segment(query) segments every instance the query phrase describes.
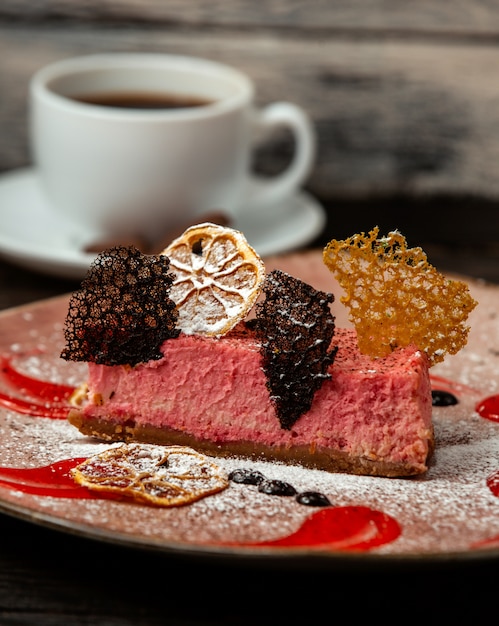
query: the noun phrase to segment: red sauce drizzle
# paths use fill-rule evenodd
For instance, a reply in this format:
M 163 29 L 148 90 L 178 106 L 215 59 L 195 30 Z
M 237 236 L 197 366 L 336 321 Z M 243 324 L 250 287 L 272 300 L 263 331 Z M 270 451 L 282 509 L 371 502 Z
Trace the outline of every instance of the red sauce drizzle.
M 486 398 L 482 400 L 476 405 L 475 409 L 480 416 L 484 418 L 495 422 L 499 422 L 499 395 L 494 395 Z
M 499 422 L 499 393 L 485 398 L 479 401 L 475 406 L 475 410 L 481 417 L 495 422 Z M 449 392 L 460 392 L 477 393 L 477 391 L 466 385 L 454 382 L 440 376 L 430 375 L 430 377 L 432 388 L 442 389 Z
M 486 480 L 486 483 L 489 489 L 494 496 L 499 497 L 499 469 L 488 476 Z M 484 539 L 476 542 L 471 545 L 471 548 L 495 548 L 499 547 L 499 535 L 496 535 L 489 538 Z
M 490 538 L 484 539 L 471 544 L 471 548 L 477 549 L 482 548 L 495 548 L 499 547 L 499 535 L 497 535 Z
M 14 468 L 0 467 L 0 486 L 8 489 L 12 489 L 34 495 L 82 499 L 100 497 L 88 489 L 77 484 L 70 475 L 70 470 L 86 459 L 82 458 L 75 458 L 55 462 L 50 465 L 32 468 Z
M 430 374 L 430 379 L 431 385 L 433 389 L 441 389 L 453 393 L 458 394 L 461 392 L 476 393 L 476 390 L 464 384 L 453 381 L 444 377 L 433 374 Z
M 289 535 L 277 539 L 254 543 L 227 544 L 221 541 L 219 545 L 285 547 L 312 547 L 331 550 L 354 551 L 365 551 L 393 541 L 400 535 L 401 529 L 396 520 L 381 512 L 362 506 L 344 506 L 318 510 L 305 520 L 297 531 Z M 0 487 L 12 489 L 33 495 L 81 499 L 121 499 L 119 495 L 105 492 L 94 492 L 75 483 L 70 474 L 70 470 L 84 460 L 84 458 L 75 458 L 58 461 L 49 465 L 35 468 L 12 468 L 0 467 Z
M 486 480 L 486 483 L 488 487 L 494 496 L 499 497 L 499 469 L 488 476 Z
M 288 547 L 312 547 L 325 549 L 351 551 L 366 551 L 375 547 L 394 541 L 401 533 L 401 528 L 395 519 L 383 513 L 364 506 L 345 506 L 320 509 L 307 518 L 296 532 L 281 538 L 244 545 L 259 546 Z
M 67 385 L 48 382 L 31 377 L 20 372 L 13 367 L 11 361 L 4 357 L 0 357 L 0 370 L 4 379 L 18 393 L 31 398 L 21 397 L 0 391 L 0 403 L 4 408 L 28 415 L 58 419 L 66 419 L 69 409 L 67 400 L 74 391 L 74 387 Z

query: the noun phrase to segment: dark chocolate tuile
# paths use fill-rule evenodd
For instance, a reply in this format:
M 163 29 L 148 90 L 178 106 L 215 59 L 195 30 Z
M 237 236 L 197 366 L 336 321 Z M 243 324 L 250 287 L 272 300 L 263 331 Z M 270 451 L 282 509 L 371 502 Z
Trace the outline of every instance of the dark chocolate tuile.
M 171 260 L 165 255 L 146 256 L 133 246 L 117 246 L 100 253 L 92 264 L 79 289 L 71 296 L 64 329 L 66 345 L 60 356 L 65 360 L 93 362 L 106 365 L 133 365 L 162 357 L 160 346 L 167 339 L 177 337 L 180 331 L 176 327 L 178 314 L 174 302 L 168 295 L 175 275 L 169 272 Z
M 265 299 L 256 306 L 256 318 L 253 325 L 261 345 L 263 368 L 267 378 L 267 386 L 282 428 L 289 430 L 300 416 L 310 409 L 315 393 L 321 386 L 324 380 L 330 377 L 328 370 L 335 357 L 337 348 L 329 348 L 335 329 L 335 322 L 329 306 L 334 300 L 333 294 L 319 291 L 306 283 L 279 270 L 275 270 L 267 275 L 263 288 Z

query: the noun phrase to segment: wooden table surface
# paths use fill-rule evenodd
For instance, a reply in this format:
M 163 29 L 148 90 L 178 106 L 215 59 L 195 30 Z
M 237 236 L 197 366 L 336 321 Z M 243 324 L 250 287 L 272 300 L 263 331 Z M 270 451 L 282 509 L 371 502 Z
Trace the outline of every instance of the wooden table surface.
M 318 159 L 306 188 L 327 208 L 328 227 L 310 246 L 320 248 L 331 238 L 342 238 L 377 225 L 385 232 L 398 227 L 412 245 L 421 245 L 438 269 L 499 283 L 499 178 L 498 174 L 499 110 L 499 7 L 490 0 L 453 0 L 442 4 L 433 0 L 405 3 L 392 0 L 319 0 L 312 2 L 281 0 L 219 2 L 143 0 L 93 0 L 86 2 L 3 0 L 0 11 L 0 173 L 31 164 L 27 126 L 27 92 L 30 75 L 46 63 L 69 56 L 112 51 L 149 51 L 202 56 L 235 65 L 249 74 L 257 84 L 257 103 L 263 105 L 279 99 L 290 100 L 308 109 L 318 134 Z M 431 623 L 432 616 L 446 623 L 488 623 L 496 605 L 497 560 L 424 564 L 405 561 L 388 568 L 316 569 L 278 567 L 268 564 L 192 559 L 115 546 L 60 532 L 0 513 L 0 626 L 85 626 L 311 624 L 348 622 L 395 623 L 390 614 L 410 614 L 415 622 Z M 76 283 L 22 269 L 0 260 L 0 310 L 73 291 Z M 255 161 L 259 171 L 273 173 L 290 157 L 289 137 L 277 137 L 275 147 L 258 150 Z

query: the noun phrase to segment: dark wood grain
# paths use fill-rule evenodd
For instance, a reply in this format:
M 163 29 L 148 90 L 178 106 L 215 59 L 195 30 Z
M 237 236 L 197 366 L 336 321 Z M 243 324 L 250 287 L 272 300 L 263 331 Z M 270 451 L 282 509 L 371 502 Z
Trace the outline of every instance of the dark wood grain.
M 497 3 L 492 0 L 449 0 L 444 3 L 438 3 L 433 0 L 423 0 L 402 3 L 397 0 L 314 0 L 310 2 L 302 0 L 262 0 L 257 4 L 252 0 L 213 0 L 209 3 L 198 0 L 183 1 L 177 0 L 89 0 L 80 3 L 55 0 L 39 0 L 35 3 L 29 0 L 4 0 L 0 6 L 0 16 L 6 19 L 37 21 L 52 19 L 68 19 L 91 22 L 118 21 L 139 24 L 156 23 L 210 27 L 236 26 L 243 27 L 275 28 L 318 30 L 328 29 L 334 32 L 347 29 L 362 32 L 382 32 L 398 31 L 407 33 L 446 34 L 450 36 L 495 35 L 499 28 L 499 15 Z
M 260 2 L 256 11 L 254 2 L 214 3 L 189 2 L 188 11 L 183 2 L 116 2 L 65 3 L 55 2 L 4 2 L 0 8 L 0 135 L 0 172 L 31 163 L 26 125 L 28 80 L 33 72 L 46 63 L 64 57 L 102 51 L 151 51 L 199 55 L 233 64 L 252 75 L 258 86 L 258 105 L 281 99 L 293 101 L 308 109 L 318 134 L 318 158 L 307 187 L 324 203 L 391 196 L 422 198 L 444 196 L 479 199 L 497 203 L 499 192 L 497 161 L 499 129 L 499 92 L 496 79 L 499 72 L 499 8 L 492 2 L 409 3 L 385 2 L 291 2 Z M 259 149 L 256 160 L 258 171 L 273 173 L 284 166 L 292 148 L 289 137 L 282 135 L 272 146 Z M 498 218 L 490 225 L 497 236 Z
M 244 626 L 285 624 L 295 626 L 316 623 L 348 623 L 353 609 L 350 602 L 345 601 L 353 591 L 363 597 L 355 608 L 355 619 L 373 623 L 373 607 L 379 606 L 380 598 L 395 597 L 405 606 L 410 605 L 412 618 L 421 622 L 429 617 L 427 604 L 418 600 L 421 584 L 438 594 L 438 603 L 432 607 L 432 617 L 450 620 L 468 613 L 476 624 L 488 614 L 490 597 L 494 592 L 494 561 L 445 562 L 428 565 L 415 563 L 372 567 L 361 565 L 333 569 L 309 568 L 306 562 L 277 566 L 269 563 L 202 560 L 124 548 L 65 534 L 0 515 L 0 534 L 4 538 L 0 552 L 0 625 L 12 626 Z M 467 591 L 456 603 L 455 581 L 457 576 Z

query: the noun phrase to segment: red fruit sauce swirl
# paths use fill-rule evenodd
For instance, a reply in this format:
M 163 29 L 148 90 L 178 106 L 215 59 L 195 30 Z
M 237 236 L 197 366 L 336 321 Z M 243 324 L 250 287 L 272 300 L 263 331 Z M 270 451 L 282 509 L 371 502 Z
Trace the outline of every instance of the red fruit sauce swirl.
M 396 520 L 381 512 L 362 506 L 343 506 L 318 510 L 308 517 L 297 530 L 289 535 L 266 541 L 249 543 L 231 543 L 221 542 L 217 545 L 232 545 L 254 547 L 307 547 L 321 549 L 344 551 L 366 551 L 393 541 L 401 534 L 401 529 Z M 85 458 L 74 458 L 61 460 L 46 466 L 31 468 L 10 468 L 0 467 L 0 487 L 40 496 L 85 499 L 99 498 L 116 500 L 121 498 L 115 494 L 92 491 L 75 483 L 70 474 L 71 469 L 82 462 Z
M 485 398 L 476 403 L 475 410 L 482 418 L 490 420 L 490 421 L 499 422 L 499 393 Z M 439 376 L 431 375 L 430 377 L 433 389 L 434 388 L 442 389 L 450 393 L 454 392 L 467 392 L 476 393 L 476 391 L 470 387 L 459 383 L 455 383 Z
M 375 547 L 390 543 L 397 539 L 401 533 L 401 527 L 395 519 L 381 512 L 365 506 L 341 506 L 322 509 L 315 512 L 304 521 L 297 531 L 281 538 L 252 543 L 247 545 L 257 547 L 310 547 L 342 551 L 367 551 Z
M 83 499 L 100 497 L 87 489 L 77 484 L 73 479 L 70 473 L 71 469 L 86 459 L 83 458 L 61 460 L 46 466 L 30 468 L 20 468 L 0 467 L 0 487 L 15 490 L 34 495 Z
M 482 417 L 491 421 L 499 422 L 499 395 L 492 395 L 478 402 L 475 408 L 476 412 Z
M 7 409 L 33 416 L 57 419 L 66 419 L 69 411 L 68 399 L 74 391 L 74 387 L 67 385 L 44 381 L 27 375 L 14 368 L 10 359 L 5 357 L 0 357 L 0 371 L 3 378 L 14 391 L 23 396 L 0 392 L 0 405 Z

